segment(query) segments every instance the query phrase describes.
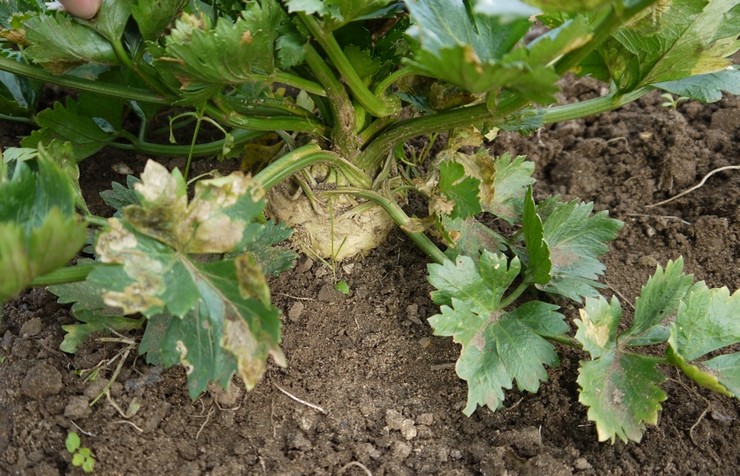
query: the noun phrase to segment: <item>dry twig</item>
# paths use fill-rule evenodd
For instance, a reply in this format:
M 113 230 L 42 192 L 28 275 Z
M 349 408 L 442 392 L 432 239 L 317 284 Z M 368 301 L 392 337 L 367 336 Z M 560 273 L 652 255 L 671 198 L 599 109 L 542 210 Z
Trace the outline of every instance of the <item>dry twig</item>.
M 736 165 L 732 166 L 727 166 L 718 168 L 711 171 L 703 177 L 701 181 L 696 185 L 670 198 L 657 203 L 651 205 L 647 205 L 646 208 L 651 208 L 661 206 L 688 194 L 702 187 L 709 178 L 715 174 L 727 170 L 736 170 L 740 169 L 740 165 Z
M 319 406 L 303 400 L 293 395 L 283 388 L 277 384 L 273 384 L 277 389 L 286 395 L 290 398 L 297 402 L 307 406 L 316 410 L 323 414 L 327 414 L 326 410 Z

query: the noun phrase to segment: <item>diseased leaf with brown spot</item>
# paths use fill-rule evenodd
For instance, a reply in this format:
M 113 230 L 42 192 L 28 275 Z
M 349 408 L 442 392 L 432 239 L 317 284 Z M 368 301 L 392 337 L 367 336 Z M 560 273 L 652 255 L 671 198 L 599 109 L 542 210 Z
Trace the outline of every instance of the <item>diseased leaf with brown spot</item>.
M 598 259 L 608 251 L 607 243 L 615 239 L 623 223 L 608 217 L 608 212 L 604 211 L 592 214 L 593 204 L 574 201 L 564 203 L 553 198 L 540 203 L 537 210 L 543 221 L 544 240 L 549 248 L 552 267 L 551 271 L 552 279 L 546 284 L 537 286 L 544 291 L 559 294 L 579 302 L 584 297 L 598 295 L 597 289 L 604 286 L 596 281 L 606 268 Z
M 252 388 L 263 374 L 268 354 L 283 366 L 285 361 L 280 348 L 280 323 L 277 310 L 271 305 L 269 289 L 261 267 L 250 254 L 237 255 L 232 259 L 203 263 L 203 254 L 241 252 L 258 239 L 263 226 L 251 221 L 262 212 L 264 192 L 250 178 L 238 172 L 226 177 L 202 181 L 196 184 L 193 200 L 188 203 L 184 178 L 178 171 L 170 172 L 160 165 L 150 161 L 142 175 L 142 181 L 134 185 L 139 203 L 123 207 L 123 218 L 109 218 L 109 227 L 100 234 L 95 248 L 101 262 L 111 265 L 96 268 L 87 279 L 104 291 L 103 298 L 107 305 L 121 308 L 124 314 L 141 313 L 152 320 L 147 328 L 146 344 L 142 343 L 143 352 L 151 354 L 148 360 L 165 365 L 179 363 L 187 368 L 191 396 L 196 397 L 213 380 L 225 385 L 234 372 L 238 372 L 248 388 Z
M 519 390 L 537 392 L 540 382 L 548 379 L 544 365 L 554 366 L 559 362 L 553 346 L 544 337 L 562 336 L 569 330 L 556 306 L 538 301 L 531 301 L 511 311 L 500 308 L 503 294 L 520 272 L 520 263 L 517 257 L 509 263 L 504 255 L 483 251 L 477 264 L 469 256 L 459 256 L 456 261 L 429 265 L 429 281 L 438 289 L 432 293 L 433 300 L 441 306 L 441 313 L 428 319 L 437 335 L 452 336 L 455 341 L 463 346 L 456 368 L 458 375 L 468 382 L 468 401 L 464 413 L 470 416 L 479 405 L 487 405 L 492 411 L 500 408 L 505 397 L 504 389 L 511 389 L 515 380 Z

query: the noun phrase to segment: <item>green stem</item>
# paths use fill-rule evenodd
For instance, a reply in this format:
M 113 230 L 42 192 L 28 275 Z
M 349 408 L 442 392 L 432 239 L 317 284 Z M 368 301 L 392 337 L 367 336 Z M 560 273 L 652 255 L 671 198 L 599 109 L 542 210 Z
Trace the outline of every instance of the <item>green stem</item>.
M 286 154 L 270 164 L 255 175 L 254 179 L 262 185 L 265 189 L 269 189 L 295 173 L 315 163 L 324 162 L 336 168 L 344 174 L 350 183 L 359 187 L 370 187 L 372 183 L 369 177 L 358 168 L 335 153 L 323 150 L 317 144 L 308 144 Z
M 590 41 L 582 47 L 563 56 L 555 65 L 555 71 L 560 75 L 581 64 L 583 60 L 608 39 L 618 29 L 624 25 L 626 21 L 638 13 L 656 2 L 656 0 L 642 0 L 629 7 L 620 11 L 621 7 L 611 7 L 610 11 L 606 13 L 598 26 L 594 28 L 594 34 Z
M 414 74 L 412 69 L 408 67 L 404 67 L 398 70 L 397 70 L 391 74 L 379 83 L 376 87 L 374 92 L 375 96 L 379 97 L 383 97 L 386 93 L 387 89 L 393 84 L 403 77 L 410 76 Z
M 121 64 L 133 72 L 153 90 L 166 97 L 170 95 L 170 93 L 167 88 L 162 85 L 159 81 L 143 73 L 131 59 L 119 38 L 114 41 L 110 41 L 116 55 Z
M 251 117 L 240 114 L 234 111 L 221 99 L 217 98 L 212 98 L 217 107 L 211 104 L 206 105 L 205 112 L 218 122 L 231 127 L 245 129 L 250 129 L 254 131 L 266 131 L 285 130 L 309 133 L 315 135 L 326 135 L 326 127 L 304 118 L 281 116 L 283 117 Z
M 224 101 L 237 112 L 248 115 L 283 115 L 287 114 L 308 119 L 310 118 L 310 113 L 293 102 L 288 101 L 284 99 L 268 98 L 259 98 L 241 97 L 225 96 Z
M 0 120 L 16 122 L 35 126 L 37 123 L 33 118 L 16 116 L 8 115 L 4 114 L 0 114 Z
M 58 76 L 50 73 L 40 67 L 26 64 L 7 57 L 0 56 L 0 69 L 21 76 L 39 80 L 69 88 L 122 99 L 159 104 L 170 104 L 173 99 L 146 90 L 102 82 L 95 80 L 89 80 L 68 76 Z
M 355 133 L 356 120 L 354 108 L 346 90 L 320 55 L 311 45 L 307 44 L 304 48 L 306 55 L 306 63 L 321 83 L 325 87 L 331 110 L 334 117 L 334 124 L 331 136 L 335 147 L 343 156 L 348 157 L 354 156 L 359 147 Z
M 309 93 L 324 97 L 328 96 L 326 90 L 318 83 L 289 73 L 278 71 L 268 77 L 271 78 L 271 82 L 276 82 L 288 85 L 305 91 Z
M 84 281 L 90 272 L 92 272 L 95 268 L 101 266 L 98 264 L 85 264 L 81 265 L 77 265 L 59 268 L 51 272 L 44 275 L 35 277 L 30 284 L 32 287 L 41 286 L 46 286 Z
M 185 169 L 183 175 L 185 180 L 187 181 L 193 157 L 193 150 L 196 144 L 197 139 L 203 120 L 205 106 L 199 108 L 199 110 L 197 113 L 197 117 L 189 148 Z
M 386 117 L 384 118 L 378 118 L 374 120 L 364 129 L 358 134 L 360 138 L 362 144 L 366 144 L 373 139 L 384 129 L 395 122 L 395 119 L 391 117 Z
M 128 144 L 114 142 L 109 145 L 120 150 L 136 151 L 145 154 L 161 156 L 183 156 L 187 155 L 191 149 L 191 145 L 176 145 L 158 144 L 142 141 L 132 134 L 122 130 L 121 135 L 132 143 Z M 215 141 L 196 145 L 192 147 L 193 157 L 202 157 L 217 154 L 222 151 L 225 139 Z M 235 147 L 256 139 L 266 133 L 259 131 L 250 131 L 238 129 L 231 132 L 233 138 Z
M 643 87 L 621 95 L 615 95 L 611 94 L 601 97 L 575 103 L 534 110 L 542 113 L 541 119 L 544 124 L 548 124 L 571 120 L 593 115 L 615 109 L 638 99 L 654 89 L 650 87 Z
M 382 207 L 410 238 L 413 242 L 433 260 L 437 263 L 442 264 L 448 259 L 444 253 L 422 232 L 418 232 L 412 231 L 413 227 L 411 223 L 411 219 L 395 201 L 388 198 L 375 191 L 365 189 L 350 187 L 342 187 L 337 189 L 324 191 L 323 193 L 338 194 L 349 194 L 370 200 Z
M 83 217 L 85 221 L 89 224 L 101 227 L 105 227 L 108 226 L 108 220 L 105 218 L 95 215 L 90 214 Z
M 478 105 L 445 111 L 440 113 L 400 121 L 386 130 L 368 145 L 358 157 L 356 162 L 359 167 L 369 172 L 375 171 L 395 145 L 419 136 L 433 132 L 437 132 L 473 124 L 483 119 L 491 119 L 491 115 L 483 103 Z
M 501 300 L 499 308 L 503 309 L 511 305 L 528 289 L 531 284 L 531 282 L 525 279 L 511 293 L 507 296 Z
M 376 169 L 394 145 L 431 132 L 438 132 L 484 121 L 501 123 L 505 119 L 511 119 L 510 114 L 526 103 L 517 96 L 509 95 L 498 104 L 496 117 L 491 115 L 485 104 L 481 104 L 449 110 L 437 114 L 404 120 L 392 126 L 374 141 L 369 144 L 358 158 L 357 165 L 369 172 Z M 651 91 L 651 87 L 644 87 L 622 95 L 613 94 L 580 102 L 545 108 L 531 108 L 517 112 L 519 116 L 532 115 L 539 116 L 543 124 L 547 124 L 586 117 L 618 108 L 637 99 Z
M 370 114 L 376 117 L 383 117 L 395 114 L 400 110 L 400 101 L 396 98 L 385 97 L 381 98 L 374 95 L 361 79 L 331 32 L 324 30 L 315 18 L 299 12 L 298 16 L 321 46 L 334 65 L 341 74 L 344 81 L 352 92 L 354 96 Z
M 542 336 L 546 339 L 553 342 L 573 348 L 582 350 L 583 348 L 582 344 L 574 338 L 566 335 L 560 336 Z

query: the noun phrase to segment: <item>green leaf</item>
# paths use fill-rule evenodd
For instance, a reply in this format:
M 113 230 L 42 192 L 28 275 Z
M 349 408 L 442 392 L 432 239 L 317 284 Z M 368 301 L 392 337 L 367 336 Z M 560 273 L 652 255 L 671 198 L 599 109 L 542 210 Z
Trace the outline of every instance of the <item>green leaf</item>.
M 290 268 L 297 256 L 296 253 L 288 249 L 277 247 L 276 245 L 288 239 L 292 235 L 292 230 L 282 223 L 279 224 L 271 220 L 264 224 L 258 232 L 253 241 L 246 245 L 243 252 L 248 253 L 255 258 L 263 270 L 264 274 L 269 276 L 276 275 Z
M 227 18 L 221 16 L 213 27 L 209 18 L 203 15 L 199 16 L 183 13 L 175 23 L 175 27 L 165 39 L 165 48 L 161 52 L 152 50 L 159 66 L 172 72 L 185 87 L 191 83 L 207 83 L 221 85 L 246 83 L 261 80 L 275 70 L 275 52 L 279 26 L 287 19 L 274 0 L 266 0 L 262 2 L 251 2 L 234 23 Z
M 39 98 L 40 83 L 4 71 L 0 71 L 0 109 L 4 114 L 22 116 L 26 116 L 34 112 Z
M 122 36 L 127 23 L 128 19 L 131 14 L 131 9 L 128 1 L 112 0 L 102 0 L 102 4 L 97 14 L 91 22 L 94 28 L 112 43 L 120 40 Z
M 582 362 L 577 381 L 581 388 L 579 401 L 589 407 L 588 418 L 596 423 L 599 441 L 611 440 L 612 444 L 618 436 L 623 442 L 632 441 L 639 442 L 645 429 L 645 424 L 657 425 L 658 414 L 662 407 L 660 403 L 668 397 L 659 386 L 667 379 L 657 368 L 660 359 L 624 352 L 618 349 L 612 349 L 595 360 Z
M 159 323 L 142 348 L 144 352 L 154 352 L 150 359 L 169 364 L 179 362 L 188 369 L 190 393 L 194 396 L 204 390 L 211 379 L 225 384 L 236 369 L 248 388 L 252 388 L 264 372 L 267 356 L 271 354 L 276 362 L 283 365 L 284 358 L 278 346 L 280 339 L 280 323 L 277 310 L 270 304 L 269 289 L 260 266 L 249 254 L 226 260 L 204 263 L 198 255 L 233 252 L 255 242 L 262 226 L 252 222 L 264 208 L 263 191 L 251 178 L 237 172 L 225 177 L 197 182 L 192 200 L 188 202 L 185 181 L 177 169 L 170 174 L 162 165 L 149 161 L 142 176 L 142 182 L 134 185 L 140 204 L 123 207 L 123 218 L 109 218 L 109 228 L 98 237 L 96 252 L 102 262 L 116 265 L 97 268 L 87 277 L 90 282 L 104 289 L 103 300 L 106 305 L 122 309 L 124 314 L 141 313 Z
M 604 287 L 595 280 L 603 273 L 605 266 L 599 261 L 599 257 L 608 251 L 607 243 L 615 239 L 623 223 L 608 217 L 608 212 L 604 211 L 592 215 L 593 203 L 584 204 L 573 201 L 566 203 L 549 200 L 540 205 L 539 210 L 540 216 L 544 217 L 544 238 L 549 247 L 552 266 L 552 278 L 550 282 L 537 287 L 547 292 L 559 294 L 577 301 L 584 297 L 597 295 L 596 288 Z
M 286 3 L 290 12 L 302 12 L 306 14 L 317 14 L 323 18 L 324 22 L 324 28 L 330 31 L 335 30 L 352 21 L 375 18 L 387 15 L 399 7 L 392 5 L 388 8 L 386 8 L 393 0 L 287 0 Z
M 590 354 L 593 360 L 615 350 L 617 331 L 622 315 L 621 307 L 618 300 L 613 297 L 609 303 L 601 295 L 598 298 L 586 298 L 584 308 L 579 310 L 581 318 L 575 320 L 578 329 L 575 337 Z
M 10 178 L 0 182 L 0 274 L 0 301 L 15 295 L 28 285 L 34 277 L 48 273 L 63 265 L 75 256 L 84 243 L 86 232 L 85 225 L 79 221 L 74 212 L 74 191 L 61 169 L 41 152 L 34 160 L 16 161 L 13 174 Z
M 70 454 L 74 453 L 81 445 L 81 441 L 79 436 L 75 431 L 70 431 L 67 435 L 65 442 L 65 446 L 67 450 Z
M 493 183 L 493 196 L 488 204 L 483 205 L 485 210 L 510 223 L 517 223 L 522 215 L 525 196 L 527 188 L 536 181 L 532 176 L 536 165 L 522 156 L 513 157 L 507 152 L 495 160 L 494 165 L 495 171 Z
M 674 0 L 659 3 L 644 11 L 614 34 L 612 39 L 606 42 L 600 51 L 620 91 L 625 91 L 657 83 L 678 80 L 695 75 L 719 72 L 732 64 L 729 58 L 738 48 L 737 33 L 740 29 L 740 8 L 735 0 Z
M 461 0 L 408 0 L 406 4 L 413 23 L 407 32 L 419 45 L 408 65 L 420 74 L 447 81 L 474 93 L 478 93 L 504 86 L 500 79 L 502 73 L 501 58 L 513 48 L 529 29 L 530 23 L 527 19 L 504 23 L 498 18 L 475 13 L 471 15 L 465 3 Z
M 653 84 L 652 86 L 681 96 L 686 97 L 707 103 L 711 103 L 719 101 L 722 97 L 722 91 L 736 95 L 740 94 L 740 71 L 739 66 L 735 65 L 731 67 L 716 73 L 698 75 L 676 81 L 662 82 Z
M 540 10 L 524 2 L 517 0 L 477 0 L 475 3 L 474 11 L 483 14 L 500 18 L 503 22 L 507 22 L 520 19 L 527 19 L 540 13 Z
M 160 36 L 187 4 L 187 0 L 138 0 L 130 6 L 131 12 L 138 26 L 144 40 L 151 41 L 158 39 Z
M 506 251 L 506 239 L 472 217 L 465 219 L 453 219 L 446 215 L 441 217 L 441 225 L 444 231 L 444 237 L 448 244 L 454 250 L 454 254 L 453 258 L 460 254 L 476 257 L 484 250 L 494 251 Z
M 504 399 L 504 389 L 511 389 L 515 380 L 519 390 L 537 392 L 540 382 L 548 379 L 544 365 L 554 366 L 559 362 L 553 347 L 544 337 L 563 336 L 569 329 L 562 315 L 556 312 L 557 306 L 533 300 L 508 313 L 500 305 L 504 293 L 521 269 L 517 257 L 508 264 L 505 256 L 484 251 L 477 265 L 469 256 L 459 256 L 454 264 L 450 262 L 429 265 L 429 281 L 438 289 L 431 294 L 435 303 L 442 304 L 440 313 L 428 319 L 436 335 L 451 336 L 463 346 L 456 368 L 458 375 L 468 382 L 468 403 L 463 413 L 471 415 L 479 405 L 487 405 L 492 411 L 501 407 Z
M 550 251 L 548 245 L 544 239 L 543 224 L 536 212 L 534 200 L 532 196 L 531 185 L 527 190 L 526 194 L 522 221 L 524 238 L 527 251 L 527 275 L 532 282 L 540 285 L 546 284 L 550 281 L 552 264 L 550 260 Z
M 683 274 L 683 258 L 674 261 L 669 261 L 664 271 L 662 267 L 658 266 L 654 274 L 643 287 L 640 294 L 635 303 L 635 314 L 634 321 L 630 329 L 623 335 L 626 340 L 627 345 L 646 345 L 663 343 L 668 339 L 669 329 L 675 318 L 680 304 L 692 285 L 693 278 Z
M 731 295 L 727 287 L 710 289 L 702 281 L 694 285 L 680 305 L 675 321 L 671 327 L 669 343 L 669 358 L 690 377 L 698 383 L 721 393 L 736 397 L 740 396 L 740 353 L 736 353 L 703 360 L 705 356 L 717 350 L 730 347 L 740 343 L 740 290 Z
M 36 122 L 41 128 L 34 131 L 20 143 L 25 147 L 38 147 L 43 144 L 47 146 L 53 141 L 70 142 L 74 150 L 75 158 L 77 162 L 92 155 L 114 140 L 118 135 L 101 128 L 102 121 L 96 116 L 88 115 L 77 101 L 69 98 L 64 105 L 57 101 L 52 108 L 45 109 L 36 116 Z M 100 99 L 101 105 L 106 103 L 106 99 Z
M 65 325 L 61 326 L 66 333 L 60 346 L 61 350 L 68 353 L 75 353 L 78 347 L 92 334 L 102 331 L 113 331 L 120 332 L 139 329 L 144 325 L 142 319 L 133 319 L 121 317 L 118 309 L 105 305 L 102 296 L 104 289 L 86 280 L 86 281 L 50 286 L 47 289 L 59 298 L 57 302 L 61 304 L 74 303 L 71 310 L 75 318 L 83 323 Z
M 439 164 L 439 189 L 442 195 L 454 204 L 451 214 L 451 218 L 466 218 L 482 211 L 480 200 L 478 196 L 480 181 L 473 177 L 467 176 L 463 165 L 452 161 L 444 161 Z
M 107 65 L 118 65 L 118 59 L 111 44 L 102 36 L 91 29 L 73 20 L 67 15 L 54 15 L 38 14 L 25 21 L 23 25 L 26 40 L 31 44 L 23 51 L 25 56 L 55 74 L 62 74 L 78 66 L 89 63 L 95 63 Z
M 112 189 L 100 192 L 100 196 L 107 205 L 116 210 L 119 211 L 125 206 L 130 205 L 139 204 L 139 200 L 134 188 L 137 183 L 141 183 L 141 180 L 132 175 L 128 175 L 126 178 L 127 185 L 125 186 L 117 182 L 112 182 L 111 185 Z

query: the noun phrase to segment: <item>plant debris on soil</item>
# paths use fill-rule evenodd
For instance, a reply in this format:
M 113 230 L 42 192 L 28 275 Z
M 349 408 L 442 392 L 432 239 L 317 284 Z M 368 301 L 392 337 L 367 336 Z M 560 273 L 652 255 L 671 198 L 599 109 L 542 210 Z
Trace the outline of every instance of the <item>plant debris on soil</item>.
M 87 341 L 74 356 L 59 351 L 63 325 L 73 323 L 69 310 L 43 289 L 33 289 L 5 305 L 0 326 L 0 474 L 83 474 L 64 447 L 67 433 L 75 430 L 95 456 L 96 474 L 240 475 L 245 474 L 443 475 L 690 474 L 732 475 L 740 465 L 739 401 L 705 391 L 672 369 L 664 387 L 668 395 L 656 427 L 650 427 L 640 444 L 597 443 L 596 431 L 578 400 L 577 369 L 584 352 L 566 351 L 538 394 L 509 392 L 504 409 L 494 413 L 482 407 L 470 418 L 463 416 L 467 385 L 454 374 L 458 349 L 451 339 L 433 336 L 426 319 L 436 312 L 425 277 L 427 258 L 397 229 L 384 245 L 362 258 L 339 264 L 335 269 L 302 255 L 293 269 L 272 280 L 273 301 L 283 310 L 283 349 L 289 362 L 286 370 L 271 364 L 263 381 L 248 394 L 236 380 L 227 391 L 214 388 L 193 402 L 188 396 L 183 368 L 163 369 L 146 365 L 129 343 Z M 715 168 L 738 164 L 740 127 L 739 98 L 732 95 L 715 104 L 681 103 L 676 110 L 660 106 L 663 99 L 654 93 L 617 111 L 548 127 L 529 137 L 501 133 L 492 146 L 495 152 L 526 155 L 537 165 L 536 195 L 558 194 L 591 202 L 627 224 L 605 259 L 607 292 L 618 295 L 628 317 L 636 295 L 656 267 L 683 254 L 686 271 L 714 286 L 740 287 L 740 173 L 730 170 L 716 174 L 700 189 L 659 207 L 646 207 L 690 188 Z M 94 213 L 110 214 L 96 193 L 125 178 L 117 172 L 121 163 L 140 174 L 147 157 L 107 149 L 81 163 L 83 187 Z M 602 86 L 588 79 L 567 83 L 563 97 L 595 98 Z M 15 146 L 28 127 L 0 121 L 0 146 Z M 197 162 L 193 175 L 218 167 L 226 170 L 234 164 Z M 348 296 L 334 289 L 339 278 L 349 285 Z M 578 309 L 567 304 L 563 312 L 572 320 Z M 183 165 L 181 160 L 165 160 L 167 166 Z M 118 376 L 108 385 L 123 358 Z

